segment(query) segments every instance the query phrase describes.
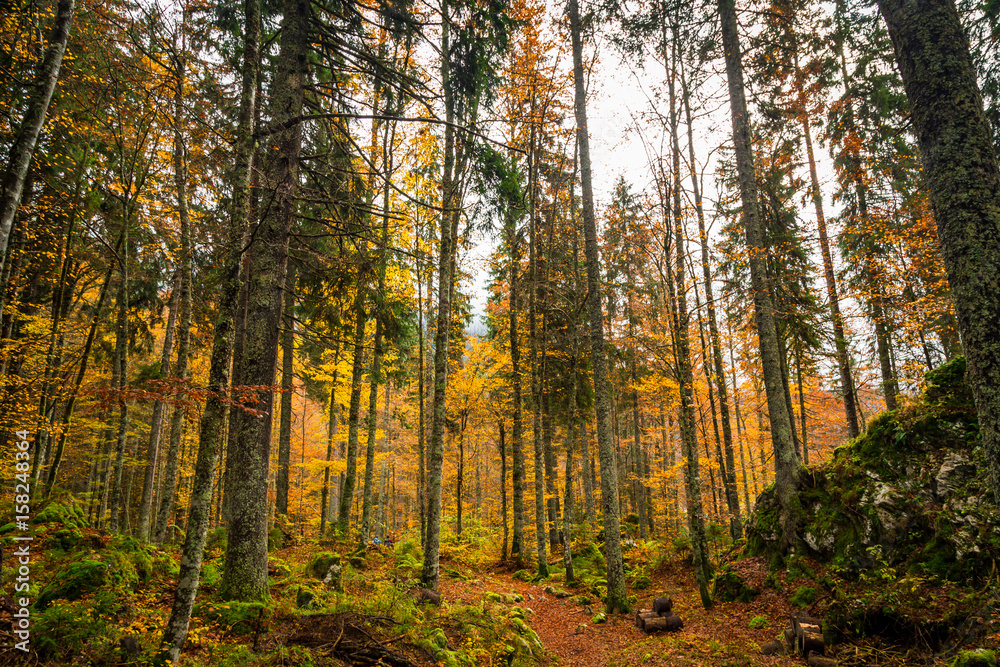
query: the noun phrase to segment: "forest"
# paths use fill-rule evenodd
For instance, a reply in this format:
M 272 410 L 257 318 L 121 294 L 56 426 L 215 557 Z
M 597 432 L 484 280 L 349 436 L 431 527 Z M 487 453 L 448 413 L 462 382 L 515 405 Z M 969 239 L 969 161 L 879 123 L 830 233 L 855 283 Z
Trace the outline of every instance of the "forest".
M 993 666 L 1000 649 L 1000 4 L 995 0 L 643 0 L 434 0 L 3 0 L 0 12 L 0 594 L 0 665 L 636 665 Z

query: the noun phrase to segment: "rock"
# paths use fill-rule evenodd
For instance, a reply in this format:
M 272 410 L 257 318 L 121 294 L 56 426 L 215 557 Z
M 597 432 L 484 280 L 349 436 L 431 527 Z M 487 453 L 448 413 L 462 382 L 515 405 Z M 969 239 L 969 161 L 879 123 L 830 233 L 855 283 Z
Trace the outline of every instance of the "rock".
M 305 589 L 300 586 L 297 591 L 296 600 L 296 604 L 298 608 L 302 608 L 311 607 L 316 598 L 315 593 L 307 588 Z
M 585 624 L 580 624 L 576 626 L 576 628 L 574 634 L 578 635 L 583 634 L 585 633 L 587 629 L 587 625 Z
M 951 495 L 963 481 L 975 474 L 976 469 L 965 455 L 955 452 L 949 452 L 945 458 L 935 477 L 936 485 L 936 495 L 943 499 Z
M 336 591 L 340 592 L 342 590 L 341 577 L 341 566 L 338 564 L 334 564 L 329 567 L 327 572 L 323 579 L 323 583 L 327 586 L 332 588 Z
M 598 612 L 598 613 L 594 615 L 592 619 L 592 623 L 597 624 L 606 623 L 607 619 L 606 615 L 602 612 Z
M 774 640 L 761 645 L 760 649 L 762 654 L 768 656 L 780 656 L 787 655 L 788 652 L 786 647 L 781 642 Z

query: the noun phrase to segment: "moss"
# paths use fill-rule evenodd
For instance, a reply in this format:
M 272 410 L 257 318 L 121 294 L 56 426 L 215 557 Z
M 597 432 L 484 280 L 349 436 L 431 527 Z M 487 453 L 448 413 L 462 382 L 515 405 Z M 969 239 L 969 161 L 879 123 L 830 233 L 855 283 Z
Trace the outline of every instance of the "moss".
M 110 552 L 100 558 L 87 558 L 73 562 L 55 575 L 48 585 L 43 588 L 35 604 L 35 609 L 44 610 L 53 602 L 57 600 L 73 601 L 106 587 L 112 595 L 117 588 L 132 588 L 140 580 L 134 564 L 117 553 Z
M 982 649 L 973 650 L 963 651 L 949 664 L 949 667 L 997 667 L 998 663 L 994 650 Z
M 220 626 L 226 631 L 234 635 L 245 635 L 254 633 L 265 629 L 267 623 L 273 616 L 273 608 L 270 603 L 260 602 L 239 602 L 235 601 L 217 605 L 206 605 L 202 610 L 205 617 Z
M 810 586 L 800 586 L 794 593 L 788 601 L 798 609 L 802 609 L 810 605 L 817 600 L 820 594 L 819 590 Z
M 314 575 L 317 579 L 324 579 L 332 565 L 340 565 L 341 557 L 339 554 L 330 552 L 319 552 L 312 557 L 307 566 L 308 571 Z
M 749 603 L 759 595 L 759 590 L 749 587 L 743 579 L 728 567 L 724 567 L 716 575 L 713 586 L 712 597 L 725 602 L 737 601 L 745 603 Z

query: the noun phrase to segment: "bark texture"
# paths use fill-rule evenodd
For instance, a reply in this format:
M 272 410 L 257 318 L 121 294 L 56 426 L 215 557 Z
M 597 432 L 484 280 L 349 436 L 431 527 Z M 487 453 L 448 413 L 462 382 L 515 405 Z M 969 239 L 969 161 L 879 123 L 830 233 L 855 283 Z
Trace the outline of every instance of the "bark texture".
M 879 7 L 888 27 L 909 103 L 912 121 L 916 131 L 967 362 L 967 378 L 974 392 L 982 440 L 990 468 L 992 490 L 1000 502 L 1000 167 L 994 151 L 966 35 L 952 0 L 879 0 Z
M 302 132 L 299 123 L 268 136 L 268 159 L 261 169 L 273 196 L 256 232 L 248 274 L 246 328 L 244 346 L 244 379 L 249 384 L 270 387 L 274 385 L 283 284 L 288 252 L 288 240 L 294 216 Z M 230 486 L 230 518 L 225 568 L 221 588 L 224 598 L 231 600 L 259 600 L 268 598 L 267 560 L 268 476 L 274 391 L 262 390 L 257 393 L 258 403 L 254 406 L 262 415 L 243 419 L 236 447 L 228 452 L 230 479 L 240 481 Z M 307 68 L 306 63 L 310 6 L 307 0 L 286 0 L 273 99 L 272 122 L 279 124 L 301 115 Z

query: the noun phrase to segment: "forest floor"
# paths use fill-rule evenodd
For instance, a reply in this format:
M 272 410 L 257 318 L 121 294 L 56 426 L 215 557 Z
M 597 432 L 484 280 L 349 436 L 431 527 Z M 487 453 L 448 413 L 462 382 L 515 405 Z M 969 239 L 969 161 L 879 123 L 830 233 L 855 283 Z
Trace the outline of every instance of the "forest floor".
M 715 604 L 708 610 L 703 609 L 692 569 L 678 558 L 669 562 L 651 576 L 652 586 L 639 593 L 639 607 L 651 609 L 653 597 L 668 596 L 674 600 L 674 613 L 682 618 L 685 627 L 679 632 L 648 635 L 636 628 L 632 615 L 609 616 L 605 623 L 592 623 L 593 616 L 602 609 L 602 604 L 580 605 L 573 596 L 560 599 L 544 591 L 544 583 L 525 583 L 501 571 L 479 581 L 444 580 L 441 587 L 444 598 L 469 603 L 488 590 L 523 595 L 525 607 L 531 611 L 529 623 L 546 649 L 557 658 L 558 664 L 585 667 L 649 665 L 740 667 L 752 665 L 804 664 L 804 660 L 760 655 L 760 645 L 774 639 L 794 610 L 787 600 L 773 590 L 766 590 L 751 603 L 732 602 Z M 763 578 L 767 568 L 761 563 L 746 563 L 751 569 L 760 566 Z M 751 621 L 756 618 L 759 628 L 750 628 Z
M 668 596 L 684 624 L 681 631 L 648 635 L 636 629 L 632 614 L 605 617 L 597 592 L 604 590 L 602 558 L 594 545 L 587 545 L 576 555 L 578 584 L 568 586 L 557 558 L 551 565 L 552 577 L 530 582 L 531 572 L 497 563 L 490 535 L 467 541 L 450 536 L 442 540 L 441 607 L 416 602 L 421 555 L 412 539 L 389 547 L 373 547 L 362 557 L 353 545 L 289 538 L 291 545 L 271 552 L 271 600 L 266 603 L 229 603 L 217 595 L 223 558 L 219 545 L 208 551 L 183 663 L 192 667 L 255 667 L 384 664 L 392 665 L 629 667 L 637 665 L 736 667 L 807 664 L 800 656 L 763 656 L 761 646 L 780 637 L 794 612 L 824 606 L 823 593 L 810 605 L 790 603 L 805 586 L 829 577 L 826 569 L 811 560 L 795 571 L 810 571 L 810 580 L 784 570 L 771 573 L 762 557 L 730 561 L 725 550 L 715 552 L 727 568 L 758 593 L 750 602 L 718 602 L 704 610 L 691 566 L 673 545 L 647 539 L 626 552 L 629 602 L 647 610 L 655 597 Z M 66 516 L 36 526 L 40 559 L 31 571 L 38 574 L 42 596 L 52 601 L 32 615 L 33 665 L 137 664 L 154 653 L 172 602 L 179 556 L 174 548 L 158 549 L 87 527 L 75 527 Z M 839 667 L 929 665 L 948 666 L 956 651 L 938 656 L 915 636 L 910 640 L 872 636 L 829 647 Z M 983 622 L 975 644 L 1000 650 L 1000 619 Z M 333 556 L 344 565 L 340 586 L 324 585 L 325 559 Z M 0 636 L 11 636 L 9 610 L 0 597 Z M 24 663 L 21 657 L 0 650 L 0 665 Z M 940 600 L 953 599 L 959 591 L 935 589 Z M 863 597 L 865 588 L 845 589 L 849 597 Z M 947 611 L 934 608 L 933 615 L 940 623 Z M 980 609 L 996 603 L 981 598 Z

